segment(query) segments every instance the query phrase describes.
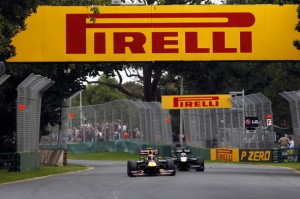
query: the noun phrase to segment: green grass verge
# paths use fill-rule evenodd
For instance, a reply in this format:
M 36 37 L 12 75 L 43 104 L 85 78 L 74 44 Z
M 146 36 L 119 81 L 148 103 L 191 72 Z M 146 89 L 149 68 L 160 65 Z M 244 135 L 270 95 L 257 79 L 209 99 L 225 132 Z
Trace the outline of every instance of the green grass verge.
M 294 170 L 300 172 L 300 162 L 292 163 L 287 162 L 281 163 L 264 162 L 233 162 L 217 161 L 212 161 L 208 160 L 204 162 L 209 163 L 222 163 L 239 164 L 245 164 L 258 165 L 271 166 L 275 166 L 289 168 Z
M 29 179 L 46 176 L 57 174 L 61 174 L 64 173 L 77 171 L 87 169 L 87 167 L 85 166 L 79 165 L 69 164 L 66 166 L 44 166 L 46 165 L 41 166 L 39 170 L 22 172 L 8 172 L 8 170 L 6 169 L 0 169 L 0 184 L 5 183 L 23 180 Z
M 83 160 L 101 160 L 118 161 L 137 160 L 141 157 L 139 154 L 133 154 L 122 152 L 99 152 L 95 153 L 88 153 L 72 154 L 68 154 L 68 158 L 70 159 Z
M 298 162 L 296 163 L 269 163 L 265 164 L 267 163 L 263 164 L 261 163 L 259 164 L 273 166 L 286 167 L 294 170 L 300 172 L 300 163 Z

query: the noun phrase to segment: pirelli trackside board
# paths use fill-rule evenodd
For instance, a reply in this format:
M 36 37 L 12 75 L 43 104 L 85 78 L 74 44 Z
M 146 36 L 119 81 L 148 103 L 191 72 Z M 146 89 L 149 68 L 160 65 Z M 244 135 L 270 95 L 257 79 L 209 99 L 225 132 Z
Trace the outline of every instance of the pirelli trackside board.
M 168 96 L 166 95 L 162 96 L 162 109 L 201 109 L 222 108 L 231 108 L 231 95 L 224 94 L 222 95 L 180 95 Z
M 12 62 L 105 62 L 128 61 L 187 61 L 240 60 L 300 60 L 300 51 L 293 46 L 293 41 L 300 38 L 299 32 L 295 31 L 295 26 L 298 22 L 297 15 L 297 5 L 201 5 L 195 6 L 189 5 L 157 6 L 107 6 L 99 7 L 100 13 L 96 15 L 91 12 L 89 7 L 57 6 L 52 6 L 39 7 L 36 14 L 32 14 L 27 20 L 27 30 L 20 33 L 12 40 L 17 50 L 17 55 L 8 61 Z M 90 17 L 96 19 L 95 23 L 90 21 Z

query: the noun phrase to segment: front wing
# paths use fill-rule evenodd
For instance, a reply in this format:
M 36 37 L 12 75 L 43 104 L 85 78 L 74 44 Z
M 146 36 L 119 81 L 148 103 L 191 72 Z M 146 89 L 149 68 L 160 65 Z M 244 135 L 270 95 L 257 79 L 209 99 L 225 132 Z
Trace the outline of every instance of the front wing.
M 156 173 L 157 176 L 170 176 L 174 175 L 175 170 L 163 169 L 159 169 L 159 173 Z M 150 174 L 145 173 L 144 170 L 138 170 L 134 171 L 130 171 L 130 174 L 133 176 L 147 176 Z
M 177 158 L 173 159 L 177 168 L 180 167 L 192 169 L 196 169 L 204 167 L 201 165 L 196 164 L 196 161 L 192 159 L 188 159 L 187 162 L 181 162 L 180 158 Z

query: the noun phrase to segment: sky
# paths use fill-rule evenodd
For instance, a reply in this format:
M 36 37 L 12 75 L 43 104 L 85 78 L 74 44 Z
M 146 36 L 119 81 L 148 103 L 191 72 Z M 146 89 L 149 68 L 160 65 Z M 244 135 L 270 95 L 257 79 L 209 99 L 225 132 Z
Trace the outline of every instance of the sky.
M 127 77 L 124 71 L 121 71 L 121 74 L 123 79 L 123 83 L 130 82 L 131 81 L 135 81 L 135 78 L 131 77 Z M 88 77 L 88 80 L 91 81 L 97 81 L 99 77 L 100 76 L 93 78 L 92 77 Z M 119 80 L 117 76 L 116 75 L 115 79 L 116 78 L 118 82 Z

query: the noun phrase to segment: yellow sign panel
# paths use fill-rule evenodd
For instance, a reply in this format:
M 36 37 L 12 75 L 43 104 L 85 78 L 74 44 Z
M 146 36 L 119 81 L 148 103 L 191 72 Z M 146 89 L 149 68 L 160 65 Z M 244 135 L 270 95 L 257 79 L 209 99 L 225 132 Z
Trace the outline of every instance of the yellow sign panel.
M 231 95 L 177 95 L 175 96 L 162 96 L 162 109 L 199 109 L 218 108 L 231 108 Z
M 100 14 L 94 15 L 88 7 L 81 7 L 63 6 L 55 7 L 47 6 L 38 8 L 37 12 L 27 19 L 27 30 L 20 33 L 12 40 L 17 50 L 17 55 L 8 61 L 13 62 L 101 62 L 130 61 L 190 61 L 229 60 L 300 60 L 300 51 L 293 46 L 293 41 L 300 38 L 299 33 L 294 29 L 297 22 L 297 5 L 202 5 L 194 6 L 190 5 L 162 6 L 107 6 L 99 7 Z M 90 22 L 90 17 L 96 19 L 95 23 Z
M 215 148 L 210 150 L 211 154 L 211 160 L 223 161 L 234 162 L 239 162 L 239 149 L 235 148 Z

